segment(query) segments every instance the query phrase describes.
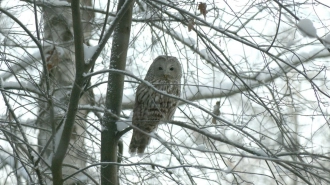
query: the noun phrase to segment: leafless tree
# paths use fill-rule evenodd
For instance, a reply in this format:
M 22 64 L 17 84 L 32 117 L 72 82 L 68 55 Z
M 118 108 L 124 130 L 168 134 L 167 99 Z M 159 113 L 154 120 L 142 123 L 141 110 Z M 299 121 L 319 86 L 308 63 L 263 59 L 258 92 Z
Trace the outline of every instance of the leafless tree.
M 329 131 L 328 106 L 330 102 L 329 85 L 327 79 L 330 53 L 329 14 L 329 5 L 322 1 L 206 1 L 122 0 L 115 1 L 67 0 L 38 1 L 24 0 L 17 2 L 1 0 L 0 8 L 0 184 L 173 184 L 330 184 Z M 173 120 L 160 126 L 156 133 L 150 134 L 153 139 L 142 157 L 129 155 L 128 146 L 132 131 L 131 119 L 136 87 L 140 83 L 144 83 L 157 93 L 179 99 L 180 103 Z M 175 97 L 158 90 L 143 79 L 150 63 L 159 55 L 172 55 L 179 59 L 183 66 L 182 97 Z

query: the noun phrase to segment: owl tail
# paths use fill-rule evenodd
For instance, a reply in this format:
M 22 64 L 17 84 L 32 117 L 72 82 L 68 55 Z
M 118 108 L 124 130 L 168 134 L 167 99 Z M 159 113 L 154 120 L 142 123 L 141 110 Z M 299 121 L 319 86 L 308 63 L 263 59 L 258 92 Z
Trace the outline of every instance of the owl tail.
M 133 130 L 133 133 L 131 141 L 129 147 L 129 151 L 132 156 L 136 153 L 140 156 L 142 156 L 143 155 L 145 150 L 147 146 L 150 143 L 151 137 L 143 133 L 136 130 Z

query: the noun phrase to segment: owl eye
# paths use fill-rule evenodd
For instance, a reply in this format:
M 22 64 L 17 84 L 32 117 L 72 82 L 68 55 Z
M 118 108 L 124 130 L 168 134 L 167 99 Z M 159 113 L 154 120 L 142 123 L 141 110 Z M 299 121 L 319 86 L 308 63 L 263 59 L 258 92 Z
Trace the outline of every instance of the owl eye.
M 162 70 L 164 68 L 160 67 L 159 66 L 159 70 Z
M 175 69 L 172 67 L 169 69 L 172 71 Z

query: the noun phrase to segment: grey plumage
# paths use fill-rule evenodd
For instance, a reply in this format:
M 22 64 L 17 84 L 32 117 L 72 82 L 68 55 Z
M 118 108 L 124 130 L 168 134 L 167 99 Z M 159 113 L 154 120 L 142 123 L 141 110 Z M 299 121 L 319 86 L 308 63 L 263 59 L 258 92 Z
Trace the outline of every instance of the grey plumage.
M 175 112 L 177 106 L 178 100 L 158 93 L 146 85 L 142 83 L 137 87 L 134 110 L 133 108 L 133 113 L 132 124 L 147 133 L 153 132 L 161 122 L 165 122 L 171 120 Z M 145 78 L 145 80 L 151 83 L 157 89 L 171 95 L 180 96 L 181 90 L 182 67 L 177 58 L 170 56 L 161 55 L 156 58 L 150 66 Z M 130 154 L 143 154 L 145 149 L 150 142 L 150 136 L 144 134 L 137 129 L 133 129 L 133 133 L 129 148 Z

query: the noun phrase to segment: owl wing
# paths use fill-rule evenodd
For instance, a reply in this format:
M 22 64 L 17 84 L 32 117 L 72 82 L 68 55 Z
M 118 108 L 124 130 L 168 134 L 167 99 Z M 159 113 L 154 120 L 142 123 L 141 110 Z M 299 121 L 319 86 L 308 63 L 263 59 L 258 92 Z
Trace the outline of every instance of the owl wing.
M 140 84 L 137 89 L 136 93 L 135 104 L 133 109 L 134 115 L 133 113 L 132 124 L 137 127 L 144 131 L 149 132 L 150 128 L 146 127 L 145 121 L 148 119 L 148 105 L 147 101 L 150 101 L 151 97 L 152 90 L 145 85 L 144 84 Z M 136 152 L 140 155 L 142 155 L 147 146 L 150 142 L 151 139 L 150 136 L 145 134 L 141 132 L 137 129 L 133 129 L 133 132 L 131 140 L 129 147 L 129 151 L 133 156 Z
M 162 95 L 150 88 L 144 84 L 140 84 L 137 89 L 134 109 L 133 112 L 134 112 L 132 121 L 134 126 L 136 126 L 142 130 L 149 133 L 153 131 L 158 125 L 160 120 L 167 121 L 171 120 L 174 114 L 179 100 Z M 133 133 L 130 145 L 130 153 L 133 154 L 137 152 L 139 154 L 143 154 L 145 149 L 150 142 L 151 138 L 147 135 L 141 132 L 137 129 L 133 129 Z M 167 93 L 177 96 L 180 96 L 181 89 L 180 85 L 167 84 L 167 85 L 161 84 L 163 85 L 155 85 L 156 88 L 160 90 L 166 90 Z

